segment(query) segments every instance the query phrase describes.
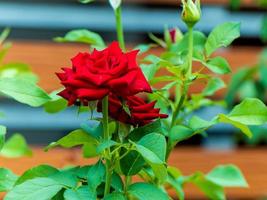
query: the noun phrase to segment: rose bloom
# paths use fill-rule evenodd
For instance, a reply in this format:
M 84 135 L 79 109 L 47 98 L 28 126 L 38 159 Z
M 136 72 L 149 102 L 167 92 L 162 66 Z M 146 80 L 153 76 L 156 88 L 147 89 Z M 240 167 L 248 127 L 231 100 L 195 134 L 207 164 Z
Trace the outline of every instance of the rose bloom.
M 130 96 L 125 100 L 121 100 L 117 97 L 114 95 L 109 95 L 109 115 L 110 117 L 123 123 L 130 124 L 134 126 L 143 126 L 150 123 L 154 120 L 158 118 L 166 118 L 169 116 L 165 114 L 160 114 L 160 109 L 158 108 L 154 108 L 156 102 L 147 103 L 141 98 L 137 96 Z M 102 104 L 100 100 L 98 103 L 98 112 L 102 112 Z M 127 112 L 125 107 L 129 108 Z
M 96 100 L 100 100 L 107 95 L 111 93 L 123 98 L 134 95 L 140 92 L 152 92 L 151 88 L 144 76 L 139 66 L 137 65 L 136 58 L 138 51 L 136 50 L 127 53 L 123 53 L 119 46 L 118 42 L 113 42 L 112 44 L 102 51 L 95 50 L 91 53 L 80 53 L 72 59 L 72 68 L 62 68 L 64 72 L 62 73 L 56 73 L 65 89 L 58 94 L 69 101 L 69 106 L 79 101 L 85 105 L 90 101 Z

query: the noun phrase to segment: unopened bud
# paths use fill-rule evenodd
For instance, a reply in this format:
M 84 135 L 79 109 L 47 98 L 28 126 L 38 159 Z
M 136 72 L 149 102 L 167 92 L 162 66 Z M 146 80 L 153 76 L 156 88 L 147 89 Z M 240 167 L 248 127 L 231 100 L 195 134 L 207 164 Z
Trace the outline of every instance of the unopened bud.
M 183 21 L 189 26 L 193 26 L 200 20 L 201 16 L 200 0 L 182 0 L 183 7 L 182 16 Z
M 180 41 L 183 37 L 183 35 L 179 28 L 174 28 L 170 30 L 169 29 L 169 33 L 171 38 L 172 43 L 175 43 Z

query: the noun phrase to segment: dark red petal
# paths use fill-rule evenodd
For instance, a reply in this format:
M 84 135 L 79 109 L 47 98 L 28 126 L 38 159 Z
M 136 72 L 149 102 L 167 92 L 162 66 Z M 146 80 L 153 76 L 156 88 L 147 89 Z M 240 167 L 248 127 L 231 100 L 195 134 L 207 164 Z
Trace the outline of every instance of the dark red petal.
M 80 88 L 82 89 L 77 89 L 76 92 L 76 96 L 77 94 L 78 98 L 82 98 L 87 100 L 89 101 L 101 99 L 108 94 L 109 90 L 104 88 L 102 89 L 98 88 L 100 89 L 96 89 Z

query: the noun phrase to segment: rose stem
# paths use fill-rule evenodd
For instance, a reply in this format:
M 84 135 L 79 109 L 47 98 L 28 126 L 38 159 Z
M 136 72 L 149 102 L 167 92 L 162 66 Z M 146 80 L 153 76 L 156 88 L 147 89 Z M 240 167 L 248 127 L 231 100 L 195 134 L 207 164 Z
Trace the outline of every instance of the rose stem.
M 124 52 L 126 50 L 125 46 L 124 35 L 123 30 L 122 17 L 121 6 L 120 6 L 116 9 L 115 9 L 116 25 L 117 38 L 119 42 L 120 46 Z
M 177 116 L 178 116 L 181 109 L 184 103 L 187 96 L 189 85 L 188 80 L 190 83 L 190 77 L 192 73 L 193 52 L 193 26 L 188 26 L 188 38 L 189 36 L 188 45 L 188 58 L 187 63 L 188 61 L 188 67 L 187 69 L 185 78 L 186 78 L 185 82 L 182 85 L 182 95 L 179 101 L 178 102 L 178 106 L 177 104 L 176 108 L 173 113 L 172 118 L 171 124 L 171 128 L 177 124 L 175 124 L 176 120 Z M 170 142 L 168 142 L 167 147 L 167 154 L 166 159 L 168 160 L 169 157 L 171 152 L 174 147 L 172 146 Z
M 104 139 L 104 141 L 108 141 L 109 139 L 109 135 L 108 118 L 108 94 L 107 97 L 106 95 L 102 101 L 102 105 L 103 121 Z M 110 151 L 109 147 L 106 151 L 108 155 L 108 158 L 105 159 L 106 177 L 105 187 L 104 194 L 105 196 L 110 193 L 111 178 L 112 174 L 111 167 L 111 163 L 109 159 Z

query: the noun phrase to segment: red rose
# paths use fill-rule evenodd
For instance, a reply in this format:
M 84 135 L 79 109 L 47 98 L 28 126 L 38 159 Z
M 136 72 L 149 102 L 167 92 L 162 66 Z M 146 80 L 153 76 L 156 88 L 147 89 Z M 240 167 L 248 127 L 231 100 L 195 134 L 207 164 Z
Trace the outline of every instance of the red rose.
M 62 68 L 64 72 L 62 73 L 57 73 L 58 76 L 65 88 L 59 95 L 68 100 L 70 105 L 74 104 L 78 100 L 85 104 L 89 101 L 99 100 L 110 93 L 116 94 L 118 96 L 125 98 L 125 97 L 134 95 L 140 92 L 152 92 L 151 88 L 144 76 L 139 66 L 137 65 L 136 58 L 138 51 L 133 51 L 126 53 L 122 52 L 117 42 L 113 42 L 109 47 L 101 51 L 95 50 L 91 53 L 80 53 L 72 59 L 72 68 Z
M 169 116 L 165 114 L 160 114 L 160 109 L 156 108 L 154 108 L 156 102 L 146 103 L 142 98 L 135 96 L 129 96 L 125 101 L 124 106 L 128 106 L 129 112 L 126 112 L 122 102 L 121 100 L 114 95 L 109 95 L 109 113 L 110 117 L 114 119 L 124 123 L 129 124 L 136 126 L 142 126 L 152 122 L 154 119 L 159 118 L 165 118 Z M 99 101 L 98 106 L 98 111 L 101 112 L 102 110 L 102 105 L 101 101 Z

